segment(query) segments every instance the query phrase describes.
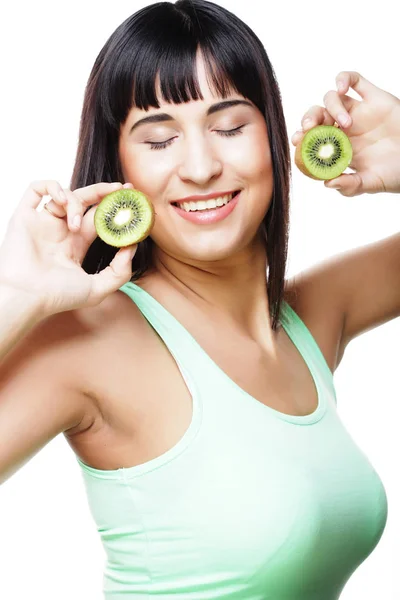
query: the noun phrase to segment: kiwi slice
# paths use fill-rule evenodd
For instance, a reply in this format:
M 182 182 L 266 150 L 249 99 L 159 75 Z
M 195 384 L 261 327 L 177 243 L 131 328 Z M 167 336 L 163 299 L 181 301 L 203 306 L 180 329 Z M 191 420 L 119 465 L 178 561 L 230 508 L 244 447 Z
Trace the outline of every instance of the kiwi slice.
M 94 216 L 95 229 L 99 237 L 108 244 L 115 247 L 122 247 L 136 244 L 146 238 L 149 234 L 154 222 L 154 209 L 152 204 L 148 198 L 139 190 L 127 189 L 122 189 L 111 193 L 104 197 L 96 209 Z
M 295 155 L 295 163 L 300 170 L 306 175 L 314 179 L 321 180 L 329 180 L 338 177 L 349 165 L 352 159 L 352 148 L 351 143 L 348 137 L 342 130 L 335 126 L 320 125 L 313 128 L 307 132 L 301 142 L 297 145 Z

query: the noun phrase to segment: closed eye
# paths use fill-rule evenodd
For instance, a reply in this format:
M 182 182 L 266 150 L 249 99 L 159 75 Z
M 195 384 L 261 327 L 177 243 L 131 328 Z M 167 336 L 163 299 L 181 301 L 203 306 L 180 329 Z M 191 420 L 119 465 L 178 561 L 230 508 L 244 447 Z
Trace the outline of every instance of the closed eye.
M 242 125 L 238 127 L 230 130 L 215 130 L 218 134 L 229 137 L 230 136 L 234 136 L 243 133 L 243 129 L 244 125 Z
M 238 127 L 230 130 L 215 130 L 216 133 L 222 136 L 229 137 L 237 135 L 243 133 L 243 127 L 246 125 L 242 125 Z M 163 149 L 170 145 L 175 138 L 174 137 L 167 140 L 160 142 L 145 142 L 150 145 L 150 150 L 156 150 Z
M 173 139 L 175 139 L 176 138 L 171 138 L 167 140 L 162 142 L 145 142 L 150 145 L 150 149 L 153 150 L 153 149 L 156 150 L 165 148 L 172 143 Z

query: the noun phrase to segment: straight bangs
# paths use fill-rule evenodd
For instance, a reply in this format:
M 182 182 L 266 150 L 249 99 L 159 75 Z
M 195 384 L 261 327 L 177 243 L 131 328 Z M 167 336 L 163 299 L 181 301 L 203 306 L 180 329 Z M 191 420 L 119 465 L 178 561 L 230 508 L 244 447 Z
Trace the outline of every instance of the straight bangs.
M 265 64 L 259 48 L 253 42 L 249 48 L 249 35 L 243 28 L 243 23 L 229 12 L 229 23 L 223 23 L 213 15 L 213 5 L 205 3 L 196 8 L 196 4 L 185 1 L 174 4 L 162 3 L 152 7 L 152 19 L 146 10 L 140 11 L 133 22 L 127 21 L 121 25 L 121 37 L 124 41 L 119 50 L 113 49 L 114 60 L 109 61 L 107 70 L 102 71 L 108 85 L 100 85 L 102 116 L 110 127 L 119 130 L 133 106 L 143 110 L 160 107 L 160 99 L 166 102 L 178 104 L 203 98 L 199 85 L 196 68 L 197 52 L 202 53 L 206 66 L 208 84 L 213 93 L 224 98 L 235 92 L 253 102 L 264 113 L 265 101 L 262 82 L 266 83 Z

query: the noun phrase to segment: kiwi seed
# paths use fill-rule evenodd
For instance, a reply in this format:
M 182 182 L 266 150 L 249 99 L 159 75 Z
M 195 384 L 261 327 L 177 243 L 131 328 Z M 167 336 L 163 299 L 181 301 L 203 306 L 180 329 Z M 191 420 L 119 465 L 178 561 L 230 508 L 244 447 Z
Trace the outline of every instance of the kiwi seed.
M 351 143 L 348 137 L 342 130 L 337 127 L 333 126 L 320 125 L 313 128 L 307 132 L 301 142 L 297 145 L 295 155 L 295 163 L 300 170 L 309 177 L 319 180 L 329 180 L 338 177 L 349 165 L 352 159 L 352 148 Z
M 146 238 L 149 234 L 154 222 L 154 209 L 152 204 L 148 198 L 141 192 L 135 189 L 122 189 L 111 193 L 104 197 L 98 206 L 95 212 L 94 217 L 95 228 L 98 235 L 105 243 L 115 247 L 123 247 L 136 244 Z

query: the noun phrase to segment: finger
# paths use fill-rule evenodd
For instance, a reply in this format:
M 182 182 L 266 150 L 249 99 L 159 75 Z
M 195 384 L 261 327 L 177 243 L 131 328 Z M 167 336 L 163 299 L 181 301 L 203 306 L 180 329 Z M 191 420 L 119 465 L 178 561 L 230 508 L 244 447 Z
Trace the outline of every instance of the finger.
M 306 132 L 314 127 L 318 125 L 334 125 L 334 120 L 325 108 L 318 106 L 314 106 L 308 111 L 304 115 L 302 121 L 303 129 L 296 131 L 291 138 L 291 143 L 295 146 L 302 140 Z
M 353 123 L 351 113 L 361 102 L 358 100 L 349 96 L 339 94 L 339 93 L 332 90 L 325 95 L 324 100 L 327 110 L 335 117 L 335 121 L 339 127 L 346 128 L 350 127 Z
M 353 197 L 365 193 L 377 193 L 384 192 L 385 188 L 383 182 L 380 177 L 368 171 L 360 172 L 349 174 L 343 174 L 337 178 L 324 182 L 326 187 L 336 190 L 343 195 L 349 197 Z
M 73 190 L 65 189 L 64 192 L 68 199 L 67 213 L 68 215 L 68 227 L 73 232 L 79 231 L 85 210 L 88 206 L 97 204 L 107 195 L 112 192 L 122 188 L 123 184 L 119 182 L 108 183 L 106 182 L 102 182 Z
M 343 174 L 333 180 L 325 181 L 324 184 L 327 188 L 336 190 L 344 196 L 352 197 L 358 195 L 362 193 L 362 180 L 358 172 L 353 174 Z
M 73 232 L 77 232 L 80 228 L 82 221 L 84 210 L 82 203 L 78 197 L 69 189 L 65 189 L 64 192 L 66 194 L 68 202 L 66 207 L 67 215 L 68 228 Z
M 333 125 L 334 121 L 333 117 L 329 113 L 324 107 L 320 106 L 312 106 L 304 115 L 302 121 L 302 125 L 304 132 L 318 125 Z
M 111 293 L 118 290 L 123 284 L 128 282 L 132 275 L 132 260 L 137 248 L 137 244 L 129 247 L 122 248 L 118 251 L 108 267 L 104 269 L 99 273 L 90 276 L 92 279 L 92 285 L 90 302 L 96 305 L 104 298 Z
M 94 184 L 85 188 L 79 188 L 73 191 L 69 189 L 63 190 L 68 199 L 67 213 L 68 215 L 68 225 L 71 231 L 76 232 L 80 229 L 87 205 L 96 205 L 108 194 L 119 189 L 132 187 L 132 184 L 128 183 L 124 184 L 117 182 L 113 183 L 108 183 Z
M 352 124 L 352 119 L 345 105 L 344 99 L 339 95 L 337 91 L 331 90 L 325 94 L 324 99 L 324 103 L 327 109 L 330 114 L 339 125 L 344 128 L 349 128 Z M 346 101 L 348 107 L 350 102 Z
M 124 184 L 119 182 L 115 182 L 111 183 L 102 182 L 100 183 L 94 184 L 73 190 L 74 195 L 80 200 L 81 204 L 85 207 L 99 203 L 103 198 L 105 196 L 114 191 L 122 188 Z
M 366 99 L 373 93 L 380 89 L 373 84 L 359 73 L 355 71 L 341 71 L 336 77 L 336 84 L 339 92 L 343 94 L 347 93 L 350 87 L 358 93 L 361 98 Z
M 291 140 L 292 144 L 295 146 L 299 143 L 304 136 L 304 134 L 303 130 L 298 130 L 292 135 Z
M 62 205 L 65 201 L 62 195 L 63 190 L 58 181 L 52 180 L 38 180 L 30 183 L 25 191 L 19 204 L 18 205 L 17 210 L 26 209 L 26 208 L 37 209 L 42 200 L 43 197 L 50 194 L 58 204 Z
M 67 213 L 66 207 L 68 200 L 63 189 L 63 193 L 65 197 L 65 201 L 61 201 L 57 199 L 52 198 L 50 201 L 45 203 L 45 207 L 49 207 L 51 213 L 47 211 L 43 207 L 42 211 L 45 215 L 52 216 L 54 215 L 59 218 L 64 218 Z
M 94 215 L 97 209 L 97 205 L 92 207 L 84 214 L 80 230 L 80 233 L 88 248 L 92 244 L 98 235 L 94 223 Z

